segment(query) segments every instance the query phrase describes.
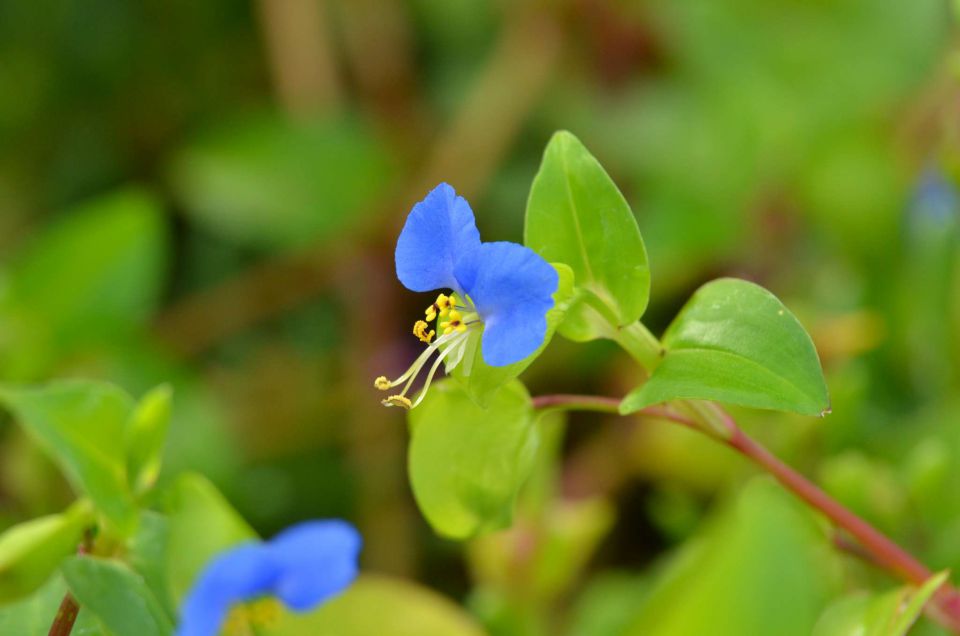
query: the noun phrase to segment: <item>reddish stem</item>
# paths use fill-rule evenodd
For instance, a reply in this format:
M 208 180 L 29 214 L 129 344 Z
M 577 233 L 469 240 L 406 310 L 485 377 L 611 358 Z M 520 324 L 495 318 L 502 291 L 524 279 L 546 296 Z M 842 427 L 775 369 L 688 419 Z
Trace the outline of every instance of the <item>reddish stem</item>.
M 63 598 L 54 621 L 53 622 L 47 636 L 69 636 L 79 613 L 79 606 L 73 597 L 68 591 Z
M 923 564 L 865 521 L 846 508 L 802 475 L 783 462 L 741 430 L 729 415 L 718 409 L 729 432 L 726 438 L 713 437 L 745 456 L 774 477 L 785 487 L 855 538 L 873 562 L 902 579 L 916 586 L 922 585 L 933 573 Z M 594 410 L 617 413 L 620 400 L 608 397 L 568 395 L 552 395 L 533 398 L 534 408 L 561 407 Z M 934 616 L 944 625 L 960 635 L 960 591 L 946 583 L 935 596 L 936 604 L 931 609 Z M 694 420 L 665 407 L 650 407 L 639 412 L 638 415 L 665 419 L 700 430 Z

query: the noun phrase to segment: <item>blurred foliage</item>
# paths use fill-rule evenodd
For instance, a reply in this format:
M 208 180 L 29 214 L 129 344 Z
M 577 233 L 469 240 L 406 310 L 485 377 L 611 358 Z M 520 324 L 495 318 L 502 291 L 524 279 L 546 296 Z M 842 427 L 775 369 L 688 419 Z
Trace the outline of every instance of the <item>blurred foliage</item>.
M 352 603 L 411 620 L 411 633 L 608 636 L 659 633 L 837 634 L 903 592 L 885 575 L 836 550 L 814 517 L 741 461 L 686 430 L 593 414 L 524 425 L 543 442 L 523 489 L 489 494 L 480 474 L 462 475 L 468 508 L 519 500 L 513 528 L 459 545 L 437 537 L 416 511 L 406 476 L 406 432 L 400 415 L 381 410 L 369 382 L 381 372 L 401 369 L 416 349 L 407 328 L 430 300 L 405 292 L 392 276 L 392 246 L 404 213 L 440 179 L 474 184 L 467 194 L 488 240 L 520 240 L 529 188 L 554 129 L 571 129 L 596 155 L 637 214 L 652 276 L 646 322 L 659 334 L 696 287 L 718 275 L 737 275 L 771 288 L 810 331 L 826 371 L 833 413 L 826 419 L 737 411 L 746 429 L 935 569 L 960 569 L 960 275 L 960 154 L 956 28 L 950 2 L 634 0 L 497 1 L 493 0 L 324 0 L 317 41 L 271 37 L 267 24 L 300 24 L 295 2 L 7 0 L 0 10 L 0 382 L 15 383 L 84 376 L 111 381 L 135 396 L 168 381 L 173 392 L 161 473 L 145 478 L 169 495 L 169 526 L 140 519 L 139 532 L 167 533 L 199 562 L 213 549 L 311 517 L 343 516 L 357 521 L 367 539 L 366 567 L 377 574 L 328 612 L 356 616 Z M 98 480 L 116 478 L 128 420 L 115 413 L 102 441 L 107 468 L 63 463 L 72 443 L 26 404 L 26 393 L 2 391 L 13 416 L 0 422 L 0 520 L 4 527 L 63 510 L 74 486 L 96 500 Z M 624 396 L 638 381 L 609 342 L 576 347 L 558 337 L 523 378 L 534 395 L 549 390 Z M 0 633 L 43 634 L 68 582 L 129 574 L 78 558 L 20 603 L 0 610 Z M 504 100 L 490 113 L 482 91 L 519 92 L 515 77 L 487 76 L 501 49 L 543 63 L 535 100 Z M 174 613 L 162 576 L 181 594 L 188 573 L 142 573 L 161 623 Z M 558 52 L 534 35 L 512 50 L 506 34 L 532 23 L 558 33 Z M 44 533 L 72 538 L 74 510 L 40 520 Z M 15 416 L 44 448 L 56 448 L 67 480 L 10 420 Z M 326 85 L 317 85 L 317 55 L 328 56 L 334 72 Z M 197 527 L 221 529 L 213 546 L 194 541 Z M 101 633 L 84 609 L 74 634 Z M 923 617 L 911 634 L 942 633 Z M 439 596 L 466 605 L 482 628 Z M 421 605 L 430 625 L 418 627 L 411 608 Z M 425 486 L 449 466 L 426 466 Z M 120 505 L 110 520 L 127 524 L 129 510 Z M 360 622 L 344 633 L 369 633 L 378 627 Z

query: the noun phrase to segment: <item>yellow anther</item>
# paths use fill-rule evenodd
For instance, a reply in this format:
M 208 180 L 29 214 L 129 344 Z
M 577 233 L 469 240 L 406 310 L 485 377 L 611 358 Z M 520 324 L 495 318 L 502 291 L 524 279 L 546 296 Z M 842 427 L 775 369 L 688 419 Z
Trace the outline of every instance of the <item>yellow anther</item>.
M 449 320 L 440 323 L 440 328 L 442 328 L 444 334 L 449 334 L 455 331 L 462 332 L 466 331 L 466 324 L 463 322 L 461 314 L 455 309 L 451 309 L 449 312 Z
M 393 395 L 381 401 L 384 406 L 397 406 L 409 410 L 412 406 L 412 401 L 402 395 Z
M 386 390 L 390 388 L 391 384 L 389 380 L 384 376 L 379 376 L 375 381 L 374 385 L 376 389 L 382 390 Z
M 426 317 L 427 321 L 433 321 L 439 316 L 442 318 L 447 316 L 449 312 L 455 308 L 456 304 L 456 296 L 452 294 L 449 297 L 441 293 L 434 303 L 425 310 Z
M 413 333 L 419 340 L 425 343 L 430 343 L 435 334 L 434 330 L 428 330 L 428 323 L 422 320 L 419 320 L 414 324 Z

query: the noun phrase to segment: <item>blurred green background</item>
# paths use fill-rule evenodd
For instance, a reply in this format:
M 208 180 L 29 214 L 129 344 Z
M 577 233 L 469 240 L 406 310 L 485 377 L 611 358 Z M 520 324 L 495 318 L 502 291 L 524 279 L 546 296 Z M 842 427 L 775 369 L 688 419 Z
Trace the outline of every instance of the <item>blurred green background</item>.
M 634 207 L 650 253 L 654 295 L 645 321 L 658 334 L 697 285 L 719 275 L 737 275 L 766 285 L 794 310 L 815 338 L 831 389 L 833 414 L 821 420 L 743 411 L 745 426 L 796 467 L 935 567 L 960 569 L 960 214 L 955 186 L 960 170 L 960 65 L 954 16 L 945 0 L 622 0 L 140 0 L 1 0 L 0 25 L 0 380 L 33 382 L 75 376 L 106 378 L 137 394 L 165 380 L 175 385 L 176 409 L 165 474 L 189 467 L 207 474 L 265 536 L 299 519 L 339 516 L 356 521 L 366 537 L 365 568 L 419 581 L 468 606 L 493 635 L 808 634 L 831 602 L 859 590 L 885 591 L 898 583 L 832 548 L 828 529 L 737 457 L 682 429 L 593 415 L 573 416 L 564 435 L 558 421 L 541 469 L 523 500 L 515 529 L 463 545 L 436 538 L 412 503 L 405 470 L 406 436 L 404 414 L 382 408 L 371 380 L 403 370 L 420 347 L 408 330 L 431 298 L 406 292 L 393 276 L 393 242 L 409 208 L 439 181 L 448 181 L 471 202 L 485 239 L 520 241 L 526 197 L 547 139 L 559 127 L 573 131 L 603 163 Z M 8 421 L 0 422 L 0 527 L 61 508 L 73 496 L 53 466 Z M 607 343 L 578 346 L 558 339 L 524 378 L 533 391 L 622 395 L 636 383 L 625 357 Z

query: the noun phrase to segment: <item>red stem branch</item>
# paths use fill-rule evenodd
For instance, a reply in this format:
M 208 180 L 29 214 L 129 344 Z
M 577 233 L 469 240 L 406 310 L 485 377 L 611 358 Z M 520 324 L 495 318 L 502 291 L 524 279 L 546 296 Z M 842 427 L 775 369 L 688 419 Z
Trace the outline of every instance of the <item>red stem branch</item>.
M 830 496 L 805 477 L 783 462 L 764 447 L 741 430 L 729 415 L 721 411 L 724 422 L 730 433 L 726 440 L 711 436 L 748 458 L 761 468 L 776 478 L 781 484 L 853 537 L 876 564 L 909 583 L 919 586 L 932 576 L 932 572 L 923 564 L 891 540 Z M 570 395 L 549 395 L 533 398 L 534 408 L 572 408 L 617 413 L 620 400 L 606 397 Z M 956 633 L 960 634 L 960 591 L 946 583 L 936 597 L 936 605 L 932 609 L 935 618 Z M 666 407 L 650 407 L 637 413 L 642 416 L 665 419 L 700 430 L 695 421 Z

